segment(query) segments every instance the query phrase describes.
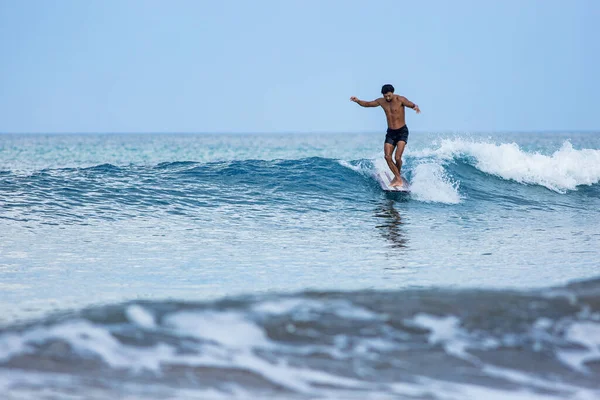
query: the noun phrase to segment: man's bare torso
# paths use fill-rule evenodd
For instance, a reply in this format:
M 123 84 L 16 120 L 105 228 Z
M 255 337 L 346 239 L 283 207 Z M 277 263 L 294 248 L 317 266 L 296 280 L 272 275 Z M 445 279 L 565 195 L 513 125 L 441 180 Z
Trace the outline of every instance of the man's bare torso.
M 392 96 L 392 101 L 388 102 L 385 98 L 381 98 L 377 99 L 377 101 L 384 111 L 387 119 L 388 128 L 393 129 L 397 129 L 401 128 L 406 125 L 405 120 L 405 106 L 408 102 L 407 98 L 397 95 Z

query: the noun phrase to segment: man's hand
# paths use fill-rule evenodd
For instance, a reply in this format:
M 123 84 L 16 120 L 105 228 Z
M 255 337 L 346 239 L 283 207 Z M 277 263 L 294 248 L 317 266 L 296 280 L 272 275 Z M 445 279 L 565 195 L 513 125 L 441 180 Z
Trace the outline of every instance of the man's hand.
M 359 99 L 357 97 L 353 96 L 349 99 L 352 101 L 358 103 Z
M 415 104 L 414 109 L 417 114 L 420 114 L 421 112 L 421 111 L 418 105 Z

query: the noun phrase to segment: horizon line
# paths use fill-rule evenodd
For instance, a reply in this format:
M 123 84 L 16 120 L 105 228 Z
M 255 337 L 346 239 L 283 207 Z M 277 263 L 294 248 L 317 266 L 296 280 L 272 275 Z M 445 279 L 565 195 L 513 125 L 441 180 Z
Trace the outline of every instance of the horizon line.
M 34 131 L 30 132 L 26 131 L 18 132 L 0 131 L 0 135 L 81 135 L 96 134 L 100 135 L 104 134 L 109 135 L 144 135 L 177 134 L 204 135 L 216 135 L 220 134 L 229 135 L 252 135 L 275 134 L 378 134 L 382 132 L 378 131 L 269 131 L 265 132 L 255 131 L 154 131 L 87 131 L 83 132 L 75 131 L 51 131 L 47 132 L 39 131 Z M 525 130 L 422 130 L 413 130 L 412 132 L 418 133 L 463 134 L 474 134 L 539 133 L 547 134 L 570 133 L 600 133 L 600 129 L 565 129 L 558 130 L 554 129 L 536 130 Z

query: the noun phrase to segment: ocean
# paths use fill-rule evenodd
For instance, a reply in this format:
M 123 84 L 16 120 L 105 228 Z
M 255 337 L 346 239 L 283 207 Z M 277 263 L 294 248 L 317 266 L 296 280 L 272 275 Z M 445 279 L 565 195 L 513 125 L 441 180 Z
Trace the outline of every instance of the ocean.
M 384 133 L 344 134 L 0 134 L 0 391 L 3 399 L 577 399 L 600 399 L 600 135 L 593 133 L 443 133 L 411 132 L 402 169 L 411 186 L 411 193 L 385 193 L 373 176 L 387 168 L 382 156 Z

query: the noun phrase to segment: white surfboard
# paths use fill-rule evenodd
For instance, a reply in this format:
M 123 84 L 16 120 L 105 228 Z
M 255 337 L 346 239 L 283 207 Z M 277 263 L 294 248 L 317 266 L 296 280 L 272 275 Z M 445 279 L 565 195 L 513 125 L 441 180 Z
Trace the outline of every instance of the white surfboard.
M 389 192 L 402 192 L 406 193 L 410 192 L 409 184 L 406 178 L 402 177 L 403 181 L 403 185 L 399 187 L 394 187 L 390 186 L 391 180 L 392 182 L 393 177 L 391 173 L 386 171 L 385 172 L 377 171 L 375 174 L 375 178 L 378 182 L 383 190 Z

